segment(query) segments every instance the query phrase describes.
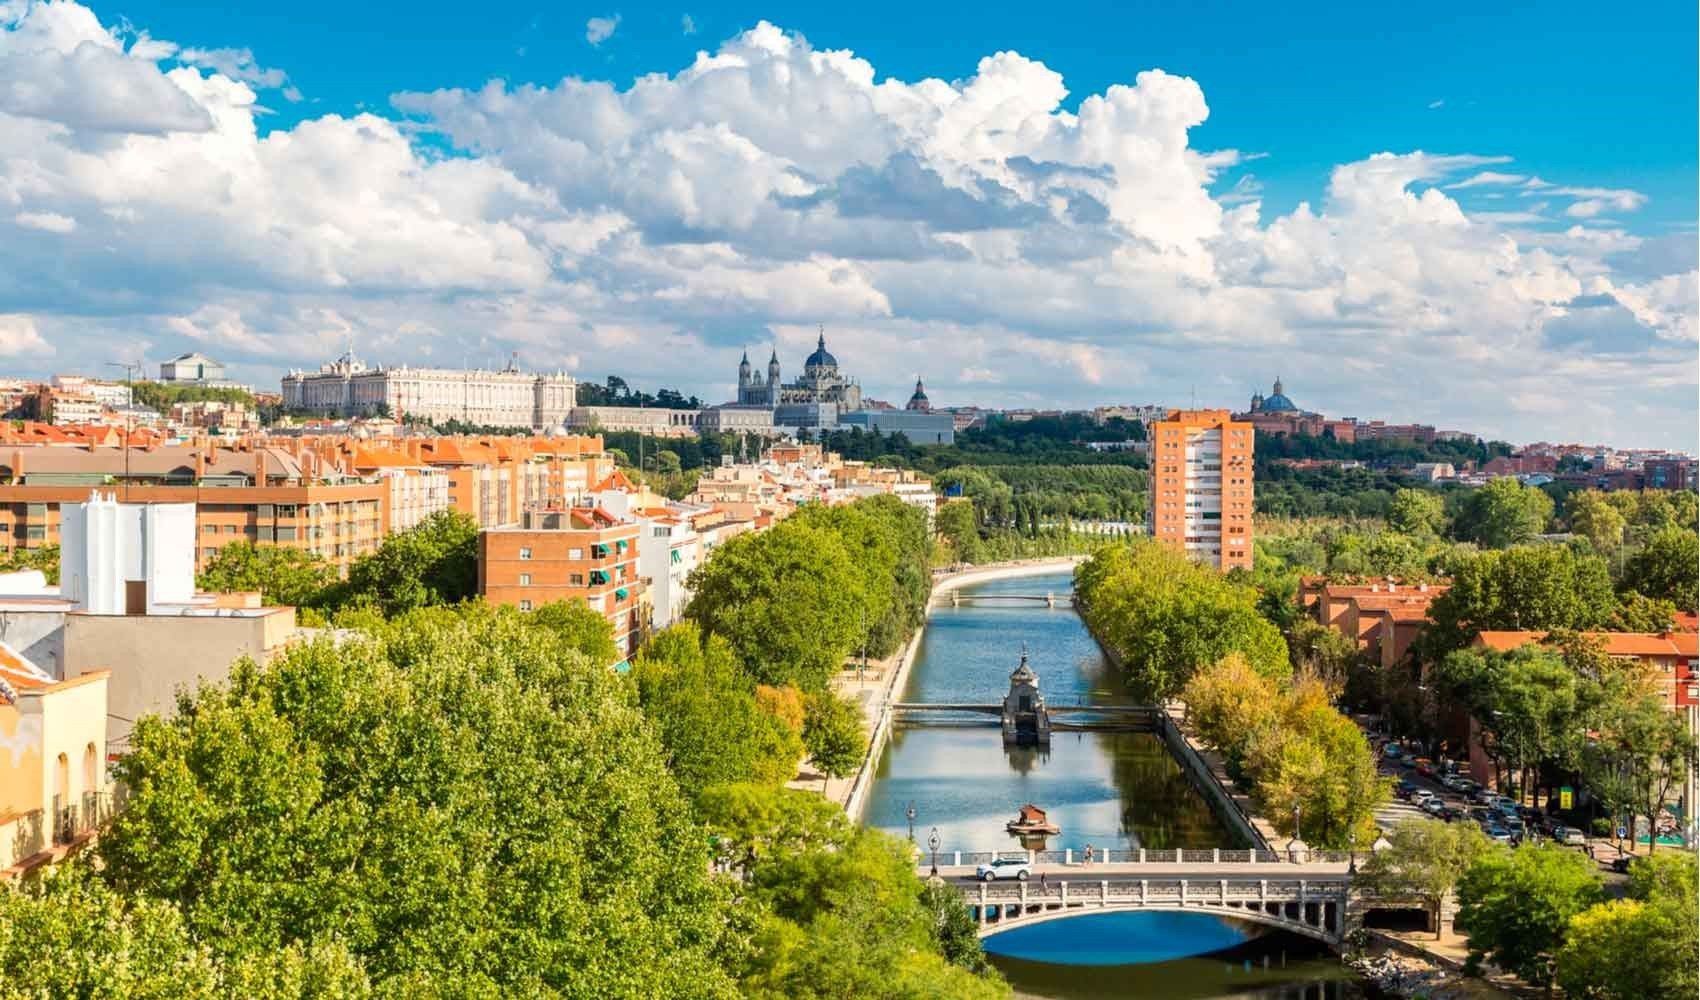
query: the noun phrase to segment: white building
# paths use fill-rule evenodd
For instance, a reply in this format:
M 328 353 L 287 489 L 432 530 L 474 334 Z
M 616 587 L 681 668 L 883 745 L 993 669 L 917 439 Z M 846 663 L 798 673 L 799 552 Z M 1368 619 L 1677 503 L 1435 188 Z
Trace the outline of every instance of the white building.
M 196 504 L 121 504 L 112 497 L 93 494 L 85 504 L 62 504 L 61 539 L 61 591 L 74 610 L 99 615 L 156 614 L 162 605 L 184 605 L 195 597 Z
M 352 416 L 387 411 L 391 416 L 423 418 L 436 422 L 455 420 L 481 426 L 541 429 L 562 424 L 575 407 L 576 381 L 565 373 L 537 374 L 520 371 L 512 365 L 500 371 L 401 367 L 393 368 L 369 368 L 350 351 L 311 374 L 294 369 L 282 378 L 283 405 L 288 409 L 330 416 Z

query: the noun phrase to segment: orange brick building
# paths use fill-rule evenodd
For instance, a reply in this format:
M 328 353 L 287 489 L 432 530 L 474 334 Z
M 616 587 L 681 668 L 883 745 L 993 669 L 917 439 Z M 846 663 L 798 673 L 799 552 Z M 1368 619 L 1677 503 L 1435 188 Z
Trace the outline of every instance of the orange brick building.
M 1253 558 L 1253 429 L 1249 424 L 1234 421 L 1227 410 L 1177 410 L 1151 425 L 1151 481 L 1147 523 L 1153 540 L 1224 571 L 1235 568 L 1251 569 Z
M 59 544 L 60 504 L 84 501 L 98 487 L 130 503 L 195 503 L 197 510 L 196 567 L 201 569 L 224 546 L 240 540 L 312 551 L 341 567 L 376 548 L 386 533 L 385 486 L 380 483 L 331 483 L 307 475 L 299 461 L 286 450 L 268 447 L 222 447 L 210 442 L 127 449 L 106 447 L 48 446 L 0 447 L 0 551 L 41 548 Z
M 644 583 L 638 575 L 638 549 L 641 526 L 635 522 L 622 522 L 598 506 L 528 510 L 521 525 L 483 530 L 479 537 L 479 593 L 488 601 L 529 610 L 562 600 L 582 600 L 609 620 L 617 647 L 627 656 L 634 652 L 645 628 L 641 609 Z

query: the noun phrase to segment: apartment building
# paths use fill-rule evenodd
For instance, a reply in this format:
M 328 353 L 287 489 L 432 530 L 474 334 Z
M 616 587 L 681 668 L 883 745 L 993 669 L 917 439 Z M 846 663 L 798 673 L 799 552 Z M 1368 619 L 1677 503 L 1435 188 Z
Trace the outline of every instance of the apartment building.
M 518 526 L 490 528 L 479 533 L 478 592 L 488 601 L 529 610 L 562 600 L 581 600 L 605 617 L 612 627 L 614 640 L 623 655 L 632 655 L 648 625 L 639 612 L 644 583 L 639 573 L 640 524 L 634 520 L 622 520 L 599 506 L 527 510 Z
M 1151 483 L 1147 522 L 1154 540 L 1222 571 L 1252 567 L 1253 467 L 1253 430 L 1250 424 L 1235 421 L 1227 410 L 1176 410 L 1151 426 Z
M 5 644 L 0 642 L 0 751 L 0 811 L 0 880 L 51 860 L 53 849 L 77 846 L 89 839 L 96 824 L 110 811 L 110 784 L 107 771 L 107 672 L 97 670 L 69 680 L 57 679 Z
M 97 487 L 113 491 L 122 501 L 134 503 L 193 503 L 196 510 L 195 567 L 202 568 L 225 546 L 240 540 L 312 551 L 341 567 L 376 549 L 385 534 L 386 485 L 381 482 L 332 482 L 307 475 L 297 457 L 280 448 L 240 446 L 228 449 L 209 442 L 141 448 L 46 446 L 24 446 L 0 449 L 0 552 L 47 547 L 60 543 L 61 506 L 81 502 Z

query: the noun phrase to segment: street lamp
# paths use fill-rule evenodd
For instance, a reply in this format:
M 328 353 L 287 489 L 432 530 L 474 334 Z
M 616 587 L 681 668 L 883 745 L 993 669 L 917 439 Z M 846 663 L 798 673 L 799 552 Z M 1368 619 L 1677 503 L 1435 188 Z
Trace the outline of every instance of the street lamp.
M 1354 829 L 1348 834 L 1349 846 L 1349 860 L 1348 875 L 1355 875 L 1357 871 L 1355 856 L 1356 833 Z
M 1300 833 L 1301 807 L 1298 803 L 1293 806 L 1294 828 L 1294 839 L 1302 841 L 1302 837 Z
M 938 877 L 937 855 L 940 842 L 940 835 L 936 826 L 930 830 L 927 840 L 928 845 L 931 851 L 932 861 L 930 877 Z
M 905 814 L 908 822 L 908 839 L 913 845 L 914 841 L 914 821 L 917 815 L 914 802 L 910 801 L 907 806 Z

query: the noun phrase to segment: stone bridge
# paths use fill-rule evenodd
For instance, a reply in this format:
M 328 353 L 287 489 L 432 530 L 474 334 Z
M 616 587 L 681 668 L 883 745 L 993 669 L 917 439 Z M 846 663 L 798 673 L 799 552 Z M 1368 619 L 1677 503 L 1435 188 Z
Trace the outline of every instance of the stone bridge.
M 938 876 L 956 888 L 978 923 L 981 937 L 1041 922 L 1107 912 L 1147 910 L 1208 913 L 1290 931 L 1338 947 L 1362 919 L 1362 901 L 1353 893 L 1347 859 L 1321 855 L 1296 864 L 1271 852 L 1227 851 L 1149 852 L 1152 861 L 1134 861 L 1148 852 L 1129 852 L 1129 862 L 1101 864 L 1045 863 L 1037 856 L 1029 880 L 978 881 L 972 864 L 962 864 L 960 852 L 942 855 Z M 931 877 L 930 866 L 922 865 L 921 875 Z

